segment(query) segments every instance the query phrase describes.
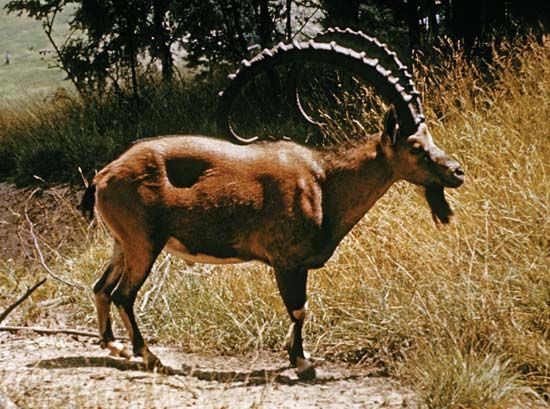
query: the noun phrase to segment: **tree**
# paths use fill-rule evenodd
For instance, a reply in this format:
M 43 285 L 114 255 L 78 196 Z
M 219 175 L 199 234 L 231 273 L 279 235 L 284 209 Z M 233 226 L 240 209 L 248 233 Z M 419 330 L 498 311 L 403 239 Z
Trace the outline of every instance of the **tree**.
M 321 2 L 326 13 L 326 17 L 324 23 L 325 27 L 343 27 L 358 28 L 360 0 L 322 0 Z
M 336 25 L 362 28 L 374 35 L 378 35 L 367 22 L 371 23 L 384 8 L 393 10 L 393 20 L 388 21 L 388 27 L 397 22 L 408 28 L 410 50 L 420 49 L 426 52 L 439 42 L 441 32 L 461 42 L 468 55 L 486 57 L 489 44 L 496 38 L 509 37 L 531 30 L 538 34 L 540 41 L 550 27 L 550 2 L 535 0 L 379 0 L 354 0 L 350 1 L 322 0 L 327 15 L 325 25 Z M 365 14 L 366 9 L 370 15 Z
M 57 57 L 57 65 L 66 72 L 67 76 L 81 95 L 100 90 L 113 89 L 120 93 L 122 88 L 128 85 L 134 97 L 139 98 L 139 77 L 144 61 L 149 57 L 152 61 L 159 59 L 164 80 L 171 80 L 173 72 L 173 59 L 171 47 L 181 30 L 181 26 L 174 21 L 170 12 L 172 0 L 82 0 L 74 2 L 63 0 L 12 0 L 6 6 L 8 12 L 23 14 L 40 21 Z M 57 15 L 70 4 L 76 6 L 73 18 L 70 23 L 69 35 L 62 44 L 57 44 L 53 36 L 53 24 Z

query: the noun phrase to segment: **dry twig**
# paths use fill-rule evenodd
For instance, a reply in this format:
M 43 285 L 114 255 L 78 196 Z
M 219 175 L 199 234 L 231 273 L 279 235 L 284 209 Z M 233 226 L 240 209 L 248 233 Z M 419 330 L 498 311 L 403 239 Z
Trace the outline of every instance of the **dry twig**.
M 29 331 L 44 335 L 49 335 L 64 334 L 80 336 L 94 338 L 100 338 L 97 332 L 67 328 L 47 328 L 41 327 L 19 326 L 0 326 L 0 332 L 14 332 Z M 123 341 L 129 341 L 129 338 L 127 336 L 115 335 L 116 339 Z
M 61 328 L 55 329 L 40 327 L 18 326 L 0 326 L 0 332 L 11 332 L 30 331 L 39 334 L 49 335 L 62 334 L 75 335 L 79 336 L 95 338 L 99 338 L 98 332 L 87 331 L 83 330 L 79 330 L 68 328 Z M 130 339 L 125 336 L 116 335 L 116 338 L 120 340 L 127 341 Z
M 70 282 L 58 276 L 47 266 L 37 238 L 34 232 L 34 225 L 30 219 L 28 215 L 28 208 L 29 204 L 34 196 L 41 188 L 37 188 L 32 191 L 27 200 L 25 204 L 25 218 L 29 225 L 29 233 L 33 241 L 35 249 L 37 252 L 42 266 L 51 277 L 60 282 L 66 285 L 82 289 L 85 289 L 85 287 L 79 284 Z
M 162 289 L 164 285 L 165 280 L 169 272 L 170 268 L 170 262 L 171 256 L 167 255 L 158 269 L 160 269 L 164 266 L 163 273 L 161 277 L 160 282 L 154 285 L 147 291 L 143 297 L 142 303 L 140 307 L 140 311 L 142 312 L 144 311 L 149 300 L 149 297 L 154 293 L 153 301 L 155 301 Z
M 1 314 L 0 315 L 0 323 L 18 306 L 22 303 L 39 287 L 46 282 L 47 278 L 44 278 L 31 287 L 27 289 L 27 291 L 17 300 L 12 304 Z
M 98 334 L 96 332 L 86 331 L 71 329 L 64 328 L 58 329 L 54 329 L 39 327 L 15 326 L 0 326 L 0 331 L 16 332 L 23 331 L 31 331 L 40 334 L 65 334 L 82 336 L 98 338 Z

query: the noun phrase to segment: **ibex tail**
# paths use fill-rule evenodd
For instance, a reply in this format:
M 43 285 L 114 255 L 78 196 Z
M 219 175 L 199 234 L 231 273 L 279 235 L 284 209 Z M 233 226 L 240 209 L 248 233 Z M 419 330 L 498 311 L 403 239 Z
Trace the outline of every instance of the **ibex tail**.
M 90 220 L 93 219 L 94 211 L 93 213 L 95 202 L 95 198 L 96 186 L 92 183 L 87 187 L 85 192 L 83 196 L 79 207 L 84 217 Z

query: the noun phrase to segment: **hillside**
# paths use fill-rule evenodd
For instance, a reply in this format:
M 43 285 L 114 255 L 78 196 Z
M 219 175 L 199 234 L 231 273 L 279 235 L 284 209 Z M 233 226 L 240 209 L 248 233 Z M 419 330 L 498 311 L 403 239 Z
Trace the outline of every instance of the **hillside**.
M 64 74 L 60 69 L 50 67 L 54 62 L 51 54 L 41 55 L 40 51 L 51 51 L 51 47 L 46 36 L 42 30 L 40 22 L 27 17 L 13 14 L 8 15 L 5 7 L 9 0 L 0 0 L 0 104 L 35 95 L 45 96 L 59 87 L 69 88 L 71 84 L 63 80 Z M 70 12 L 58 16 L 55 37 L 60 40 L 66 31 L 67 23 L 70 17 Z M 5 64 L 5 55 L 7 51 L 10 55 L 10 65 Z

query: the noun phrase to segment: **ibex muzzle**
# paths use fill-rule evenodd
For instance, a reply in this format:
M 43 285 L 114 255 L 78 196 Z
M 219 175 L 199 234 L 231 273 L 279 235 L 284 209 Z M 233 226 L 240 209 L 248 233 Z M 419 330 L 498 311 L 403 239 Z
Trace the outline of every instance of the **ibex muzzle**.
M 437 185 L 435 186 L 454 188 L 459 187 L 464 181 L 465 176 L 459 162 L 449 156 L 434 143 L 432 136 L 426 124 L 422 123 L 414 134 L 396 142 L 397 158 L 402 176 L 402 178 L 413 183 L 427 187 Z M 393 109 L 386 115 L 390 116 L 395 115 L 395 111 Z
M 136 296 L 159 253 L 164 249 L 189 260 L 216 263 L 259 261 L 273 267 L 278 287 L 292 323 L 288 348 L 290 363 L 297 367 L 298 376 L 305 379 L 315 377 L 315 370 L 302 346 L 302 328 L 306 314 L 306 284 L 309 270 L 322 267 L 344 237 L 395 182 L 402 179 L 426 187 L 426 197 L 436 221 L 448 222 L 452 212 L 443 194 L 443 187 L 458 187 L 463 181 L 464 175 L 458 164 L 436 147 L 425 124 L 419 97 L 408 74 L 397 65 L 404 78 L 395 77 L 376 60 L 368 58 L 365 54 L 333 44 L 310 42 L 277 47 L 248 62 L 235 76 L 222 98 L 221 107 L 229 107 L 240 86 L 270 66 L 311 60 L 348 67 L 374 86 L 394 106 L 386 116 L 383 132 L 332 148 L 312 148 L 288 141 L 266 142 L 238 145 L 227 141 L 199 136 L 173 136 L 139 141 L 99 172 L 83 197 L 82 212 L 93 212 L 94 204 L 116 241 L 111 262 L 94 288 L 102 346 L 124 357 L 131 355 L 114 340 L 109 312 L 111 301 L 116 305 L 132 341 L 134 355 L 143 357 L 147 367 L 162 367 L 160 361 L 148 348 L 138 328 L 133 309 Z M 221 112 L 222 131 L 237 138 Z M 382 55 L 392 55 L 385 47 Z

